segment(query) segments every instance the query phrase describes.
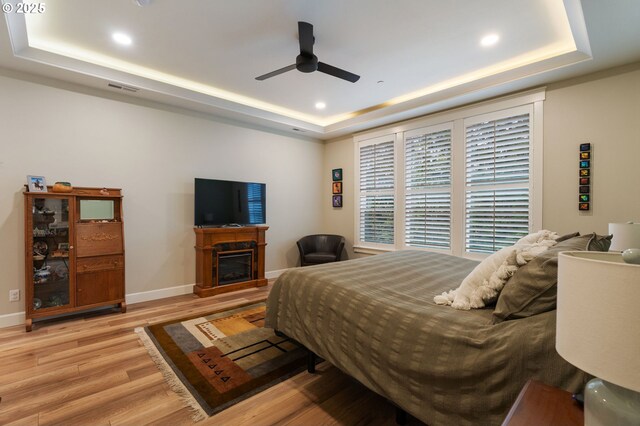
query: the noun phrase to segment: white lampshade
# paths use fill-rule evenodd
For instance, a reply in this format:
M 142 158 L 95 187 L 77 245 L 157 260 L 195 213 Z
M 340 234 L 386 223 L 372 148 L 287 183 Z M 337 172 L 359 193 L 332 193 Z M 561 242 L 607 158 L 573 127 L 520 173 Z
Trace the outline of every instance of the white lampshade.
M 627 222 L 629 223 L 609 223 L 609 234 L 613 235 L 611 245 L 609 251 L 622 251 L 631 248 L 640 248 L 640 223 Z
M 625 263 L 622 254 L 613 252 L 563 252 L 559 254 L 558 276 L 556 348 L 559 354 L 572 364 L 596 377 L 584 387 L 584 412 L 585 426 L 640 425 L 640 320 L 638 302 L 640 298 L 640 265 Z
M 559 254 L 557 308 L 557 324 L 556 347 L 559 354 L 569 362 L 584 371 L 616 385 L 635 391 L 640 393 L 640 265 L 626 264 L 619 253 L 591 252 L 563 252 Z

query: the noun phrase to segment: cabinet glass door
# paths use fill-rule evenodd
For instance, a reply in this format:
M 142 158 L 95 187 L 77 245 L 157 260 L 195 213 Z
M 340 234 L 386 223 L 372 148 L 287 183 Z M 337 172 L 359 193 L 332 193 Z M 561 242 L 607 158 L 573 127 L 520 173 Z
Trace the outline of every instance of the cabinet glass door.
M 69 233 L 69 199 L 44 197 L 33 199 L 32 214 L 33 231 L 32 236 L 33 242 L 32 247 L 33 269 L 33 312 L 70 305 L 70 275 L 69 252 L 70 246 Z

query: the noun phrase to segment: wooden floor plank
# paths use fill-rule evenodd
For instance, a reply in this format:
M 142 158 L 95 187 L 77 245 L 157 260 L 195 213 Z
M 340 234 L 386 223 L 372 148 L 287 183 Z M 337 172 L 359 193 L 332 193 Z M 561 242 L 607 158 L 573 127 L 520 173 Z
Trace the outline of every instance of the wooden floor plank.
M 36 413 L 29 416 L 21 418 L 11 422 L 2 424 L 5 426 L 38 426 L 38 414 Z
M 100 412 L 105 404 L 128 397 L 132 397 L 137 393 L 147 388 L 151 388 L 157 385 L 164 384 L 161 372 L 159 372 L 134 381 L 129 381 L 115 386 L 109 385 L 96 392 L 90 393 L 83 397 L 79 398 L 57 405 L 46 407 L 40 412 L 40 425 L 51 425 L 65 423 L 70 419 L 88 413 L 93 413 Z
M 200 315 L 266 299 L 271 286 L 258 289 L 250 289 L 204 298 L 187 295 L 129 305 L 127 313 L 108 311 L 37 322 L 32 332 L 26 333 L 23 326 L 0 329 L 0 374 L 0 424 L 16 426 L 65 425 L 158 425 L 193 426 L 192 412 L 166 384 L 161 374 L 134 332 L 134 328 L 183 317 Z M 325 362 L 318 366 L 317 374 L 302 373 L 289 379 L 198 423 L 198 425 L 226 425 L 325 424 L 329 425 L 394 424 L 394 410 L 392 405 Z
M 171 393 L 163 396 L 159 393 L 158 398 L 142 405 L 137 410 L 123 412 L 110 417 L 110 422 L 111 426 L 120 426 L 143 425 L 155 422 L 177 412 L 179 412 L 184 408 L 184 404 L 176 394 Z M 188 424 L 193 423 L 187 418 Z M 168 425 L 173 423 L 164 423 Z
M 62 406 L 73 403 L 78 400 L 106 389 L 131 383 L 125 371 L 116 370 L 110 373 L 83 377 L 78 376 L 70 380 L 55 383 L 21 392 L 11 393 L 4 397 L 0 406 L 0 425 L 7 421 L 12 421 L 26 414 L 45 411 L 49 408 Z
M 64 367 L 55 369 L 46 373 L 26 375 L 24 371 L 17 371 L 11 374 L 2 376 L 3 383 L 0 387 L 0 395 L 10 396 L 21 391 L 27 391 L 34 389 L 53 383 L 61 382 L 70 379 L 79 375 L 78 368 L 75 364 Z

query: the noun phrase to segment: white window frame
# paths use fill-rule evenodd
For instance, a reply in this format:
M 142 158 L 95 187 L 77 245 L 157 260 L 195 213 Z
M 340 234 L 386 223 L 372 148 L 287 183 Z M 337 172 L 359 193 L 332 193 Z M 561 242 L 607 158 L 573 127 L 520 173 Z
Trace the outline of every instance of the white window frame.
M 397 206 L 398 198 L 397 192 L 399 180 L 398 173 L 398 145 L 397 135 L 393 134 L 386 135 L 358 140 L 354 145 L 355 153 L 355 166 L 354 180 L 355 190 L 354 207 L 356 229 L 355 230 L 355 246 L 360 248 L 365 252 L 377 253 L 383 251 L 394 251 L 398 240 L 398 221 L 399 219 Z M 361 241 L 360 228 L 360 148 L 365 146 L 378 144 L 392 141 L 394 145 L 394 189 L 389 191 L 387 195 L 392 195 L 394 199 L 394 244 L 374 243 Z
M 441 252 L 474 259 L 483 259 L 487 254 L 465 253 L 465 181 L 465 120 L 473 120 L 479 116 L 507 117 L 513 115 L 510 109 L 527 108 L 530 112 L 530 177 L 529 181 L 530 195 L 530 231 L 542 229 L 543 137 L 543 103 L 545 99 L 545 88 L 539 88 L 518 94 L 459 108 L 404 122 L 370 132 L 354 135 L 355 160 L 354 169 L 354 191 L 355 215 L 354 252 L 374 254 L 386 251 L 409 249 Z M 442 125 L 452 122 L 451 221 L 451 251 L 405 246 L 404 216 L 405 206 L 404 145 L 405 135 L 424 128 Z M 359 188 L 359 146 L 363 143 L 378 143 L 383 140 L 390 140 L 394 140 L 395 154 L 394 245 L 374 244 L 360 241 L 359 206 L 360 193 Z
M 463 121 L 463 126 L 465 130 L 465 156 L 466 154 L 466 128 L 479 123 L 491 121 L 497 121 L 509 117 L 528 114 L 530 122 L 529 131 L 529 178 L 526 183 L 529 191 L 529 213 L 528 217 L 529 231 L 533 229 L 539 229 L 532 226 L 534 215 L 531 208 L 535 205 L 532 198 L 532 177 L 534 176 L 533 163 L 534 148 L 533 137 L 533 104 L 529 104 L 511 108 L 507 110 L 491 112 L 465 118 Z M 465 244 L 467 236 L 466 231 L 466 195 L 467 191 L 478 191 L 508 189 L 519 187 L 524 187 L 523 183 L 497 183 L 472 186 L 467 186 L 466 163 L 464 166 L 465 171 L 462 182 L 462 188 L 465 204 L 463 210 L 463 248 L 465 257 L 476 258 L 482 258 L 487 256 L 487 254 L 468 252 L 466 250 Z
M 403 132 L 402 141 L 402 154 L 401 163 L 403 176 L 402 174 L 401 188 L 397 191 L 401 194 L 402 206 L 400 227 L 401 231 L 398 235 L 401 238 L 399 247 L 414 250 L 426 250 L 451 254 L 451 247 L 454 242 L 450 239 L 450 249 L 426 248 L 406 245 L 406 225 L 405 221 L 406 207 L 406 188 L 405 175 L 406 165 L 405 161 L 406 155 L 406 140 L 414 137 L 446 130 L 451 130 L 451 181 L 449 186 L 449 190 L 451 197 L 451 207 L 450 228 L 452 231 L 454 226 L 453 221 L 454 214 L 453 209 L 454 174 L 453 173 L 453 146 L 454 122 L 450 121 Z M 428 189 L 420 192 L 442 192 L 441 189 Z

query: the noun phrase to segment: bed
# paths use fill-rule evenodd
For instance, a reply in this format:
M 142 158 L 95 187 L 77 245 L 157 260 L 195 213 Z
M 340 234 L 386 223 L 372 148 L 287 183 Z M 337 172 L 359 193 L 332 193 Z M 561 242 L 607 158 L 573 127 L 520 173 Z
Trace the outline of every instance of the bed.
M 531 377 L 571 391 L 577 391 L 584 383 L 583 373 L 563 360 L 555 351 L 555 311 L 495 324 L 492 318 L 493 308 L 462 311 L 434 304 L 433 297 L 458 285 L 479 262 L 442 254 L 420 251 L 399 251 L 349 261 L 289 270 L 279 277 L 268 296 L 266 325 L 294 339 L 373 391 L 385 397 L 402 409 L 430 425 L 495 425 L 501 423 L 525 382 Z

